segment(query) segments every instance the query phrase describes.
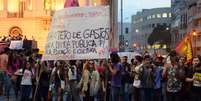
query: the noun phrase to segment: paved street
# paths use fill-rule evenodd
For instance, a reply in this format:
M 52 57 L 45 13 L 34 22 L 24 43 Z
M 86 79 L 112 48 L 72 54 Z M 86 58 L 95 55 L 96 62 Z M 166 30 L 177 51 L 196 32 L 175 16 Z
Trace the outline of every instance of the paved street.
M 12 89 L 11 93 L 11 96 L 9 101 L 17 101 L 15 98 L 14 91 Z M 6 99 L 7 101 L 6 96 L 0 96 L 0 101 L 6 101 Z

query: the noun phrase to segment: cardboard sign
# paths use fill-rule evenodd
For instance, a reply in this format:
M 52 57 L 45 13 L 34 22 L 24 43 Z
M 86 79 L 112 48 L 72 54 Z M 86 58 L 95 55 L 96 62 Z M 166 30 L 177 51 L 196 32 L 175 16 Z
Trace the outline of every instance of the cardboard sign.
M 109 6 L 99 6 L 95 7 L 78 7 L 66 8 L 62 10 L 56 12 L 54 16 L 53 15 L 52 24 L 50 30 L 48 34 L 47 43 L 45 48 L 45 52 L 43 56 L 43 60 L 67 60 L 88 59 L 99 59 L 108 58 L 109 54 L 109 39 L 110 29 L 109 10 Z
M 201 81 L 201 73 L 196 73 L 192 76 L 195 78 Z

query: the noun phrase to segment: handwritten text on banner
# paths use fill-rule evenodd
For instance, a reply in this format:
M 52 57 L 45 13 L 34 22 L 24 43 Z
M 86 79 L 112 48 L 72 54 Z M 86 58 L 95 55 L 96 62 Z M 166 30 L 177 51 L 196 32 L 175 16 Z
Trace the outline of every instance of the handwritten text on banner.
M 93 59 L 108 58 L 109 51 L 109 36 L 110 30 L 109 11 L 109 7 L 107 6 L 101 6 L 97 7 L 78 7 L 66 8 L 62 10 L 56 12 L 54 16 L 53 15 L 52 24 L 48 36 L 47 43 L 45 49 L 45 53 L 43 57 L 43 60 L 64 60 L 85 59 Z

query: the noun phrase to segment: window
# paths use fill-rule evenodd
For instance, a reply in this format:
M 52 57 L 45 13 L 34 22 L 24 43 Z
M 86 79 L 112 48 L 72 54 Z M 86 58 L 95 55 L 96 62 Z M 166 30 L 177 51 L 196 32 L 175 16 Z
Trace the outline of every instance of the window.
M 125 33 L 128 34 L 129 32 L 129 28 L 125 28 Z
M 171 13 L 169 13 L 169 17 L 172 17 Z
M 124 35 L 119 35 L 119 39 L 122 40 L 124 40 Z
M 26 0 L 26 2 L 25 9 L 28 10 L 32 10 L 33 4 L 33 0 Z
M 167 13 L 163 13 L 162 17 L 165 18 L 167 18 L 168 17 Z
M 19 0 L 8 0 L 7 2 L 7 6 L 8 8 L 7 9 L 9 13 L 18 13 L 19 11 L 19 3 L 20 5 Z
M 155 18 L 157 16 L 153 15 L 152 14 L 152 18 Z
M 47 10 L 51 10 L 51 0 L 44 0 L 44 9 Z
M 155 28 L 155 24 L 152 24 L 152 28 Z
M 147 20 L 151 19 L 153 17 L 151 16 L 147 16 Z
M 163 23 L 163 26 L 167 26 L 167 24 L 165 23 Z
M 65 0 L 52 0 L 51 4 L 52 10 L 59 10 L 64 8 L 64 4 Z
M 152 16 L 149 16 L 149 19 L 152 19 Z
M 157 18 L 161 18 L 161 14 L 157 14 Z
M 143 20 L 143 18 L 141 18 L 140 21 L 141 23 Z
M 20 1 L 18 0 L 8 0 L 7 3 L 7 8 L 8 12 L 7 17 L 9 18 L 18 17 L 19 13 L 20 5 Z
M 136 29 L 135 32 L 138 33 L 139 31 L 139 29 Z
M 0 11 L 3 11 L 4 7 L 4 0 L 0 0 Z

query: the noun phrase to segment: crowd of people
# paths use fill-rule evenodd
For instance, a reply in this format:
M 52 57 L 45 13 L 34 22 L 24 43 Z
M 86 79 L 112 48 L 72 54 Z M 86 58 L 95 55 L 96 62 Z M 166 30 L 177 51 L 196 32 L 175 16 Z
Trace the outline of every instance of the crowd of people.
M 120 57 L 115 51 L 110 54 L 110 59 L 84 60 L 55 61 L 41 61 L 41 55 L 38 55 L 38 50 L 28 51 L 12 51 L 6 48 L 3 52 L 0 53 L 0 96 L 5 96 L 9 101 L 11 90 L 13 87 L 16 98 L 16 101 L 201 101 L 201 80 L 199 77 L 201 73 L 201 57 L 199 56 L 194 57 L 191 61 L 187 61 L 186 57 L 178 56 L 174 51 L 167 55 L 167 57 L 163 57 L 159 55 L 151 55 L 147 52 L 135 55 L 129 64 L 127 56 Z
M 10 42 L 12 40 L 19 40 L 26 39 L 26 36 L 23 37 L 23 35 L 13 36 L 9 36 L 11 35 L 7 36 L 0 36 L 0 42 Z

